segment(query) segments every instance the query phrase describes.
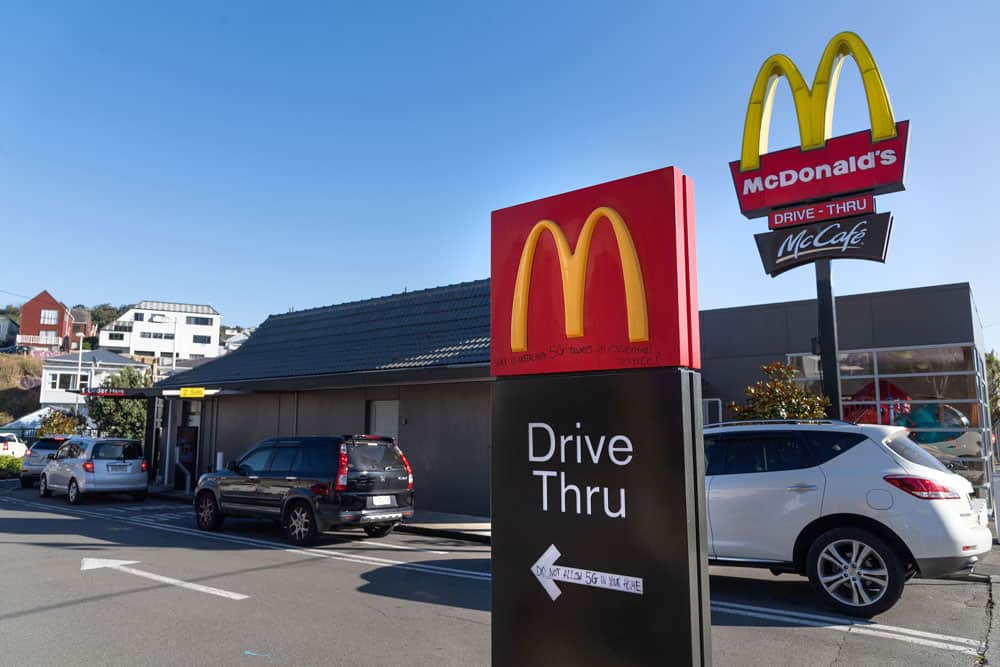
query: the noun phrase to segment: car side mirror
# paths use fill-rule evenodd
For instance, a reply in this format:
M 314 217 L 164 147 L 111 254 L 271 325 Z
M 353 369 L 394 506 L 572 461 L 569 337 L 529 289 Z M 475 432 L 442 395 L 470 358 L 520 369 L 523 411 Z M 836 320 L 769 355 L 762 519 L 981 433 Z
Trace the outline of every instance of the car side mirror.
M 227 463 L 226 469 L 230 471 L 240 473 L 239 468 L 237 463 L 233 459 Z
M 49 460 L 55 460 L 56 458 L 56 454 L 52 453 L 49 453 L 46 458 Z

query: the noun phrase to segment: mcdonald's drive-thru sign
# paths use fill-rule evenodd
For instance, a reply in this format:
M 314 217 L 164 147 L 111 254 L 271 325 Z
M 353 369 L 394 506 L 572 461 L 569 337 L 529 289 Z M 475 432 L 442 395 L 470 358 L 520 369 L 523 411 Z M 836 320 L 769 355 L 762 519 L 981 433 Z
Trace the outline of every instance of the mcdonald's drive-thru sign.
M 640 664 L 711 665 L 703 447 L 701 435 L 700 364 L 695 258 L 693 184 L 678 168 L 668 167 L 495 211 L 491 220 L 491 369 L 497 380 L 492 384 L 491 508 L 492 542 L 492 664 L 528 667 L 567 664 L 635 665 Z
M 693 188 L 688 178 L 673 166 L 496 211 L 492 215 L 491 317 L 492 321 L 491 371 L 495 376 L 673 366 L 700 368 L 694 236 Z
M 867 45 L 854 33 L 844 32 L 832 37 L 822 54 L 811 89 L 792 60 L 780 54 L 769 57 L 759 71 L 753 85 L 745 119 L 741 158 L 729 163 L 741 211 L 747 218 L 755 218 L 795 204 L 822 200 L 853 193 L 883 194 L 903 190 L 909 121 L 896 121 L 881 74 Z M 860 70 L 871 123 L 871 129 L 831 139 L 834 105 L 840 72 L 847 56 L 853 56 Z M 768 135 L 775 90 L 782 76 L 790 83 L 802 146 L 768 153 Z

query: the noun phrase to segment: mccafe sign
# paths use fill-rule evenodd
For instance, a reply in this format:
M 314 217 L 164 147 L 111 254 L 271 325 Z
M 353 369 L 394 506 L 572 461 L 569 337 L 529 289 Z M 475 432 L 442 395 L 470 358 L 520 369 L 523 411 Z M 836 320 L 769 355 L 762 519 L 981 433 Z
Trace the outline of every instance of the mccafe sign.
M 821 259 L 846 258 L 884 261 L 891 223 L 889 213 L 875 214 L 874 196 L 903 190 L 910 121 L 896 121 L 881 74 L 867 45 L 852 31 L 835 34 L 824 49 L 811 88 L 791 58 L 777 53 L 763 63 L 753 84 L 746 115 L 740 159 L 729 164 L 741 211 L 747 218 L 768 217 L 768 227 L 776 231 L 755 236 L 767 274 L 775 276 L 791 268 Z M 871 129 L 831 138 L 833 111 L 840 73 L 847 58 L 853 58 L 860 72 L 871 123 Z M 768 153 L 768 134 L 776 88 L 783 77 L 790 84 L 801 141 L 800 146 Z
M 754 235 L 766 273 L 773 277 L 795 267 L 821 259 L 860 259 L 881 262 L 885 261 L 893 216 L 889 212 L 868 216 L 847 218 Z

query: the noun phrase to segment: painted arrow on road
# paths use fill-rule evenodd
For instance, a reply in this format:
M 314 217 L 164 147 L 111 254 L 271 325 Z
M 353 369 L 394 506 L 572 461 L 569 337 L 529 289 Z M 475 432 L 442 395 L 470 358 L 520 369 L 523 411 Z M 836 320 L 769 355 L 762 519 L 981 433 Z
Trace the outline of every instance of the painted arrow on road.
M 163 576 L 130 567 L 130 565 L 137 564 L 141 561 L 114 560 L 110 559 L 82 558 L 80 570 L 84 571 L 105 568 L 123 572 L 158 582 L 234 600 L 246 600 L 249 596 Z
M 639 595 L 643 595 L 643 579 L 629 576 L 555 565 L 561 554 L 554 544 L 547 549 L 531 568 L 532 572 L 551 599 L 555 600 L 561 595 L 561 591 L 555 582 L 559 581 L 566 583 L 576 584 Z

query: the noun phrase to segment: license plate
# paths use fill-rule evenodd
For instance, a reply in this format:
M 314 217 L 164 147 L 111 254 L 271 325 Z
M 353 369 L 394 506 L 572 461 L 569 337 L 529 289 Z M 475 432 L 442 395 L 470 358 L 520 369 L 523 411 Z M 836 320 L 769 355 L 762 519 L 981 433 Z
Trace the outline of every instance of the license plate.
M 128 469 L 128 465 L 122 464 L 109 464 L 107 469 L 111 472 L 126 472 Z
M 391 496 L 373 496 L 372 499 L 372 505 L 378 507 L 383 506 L 387 506 L 392 504 L 392 500 Z

